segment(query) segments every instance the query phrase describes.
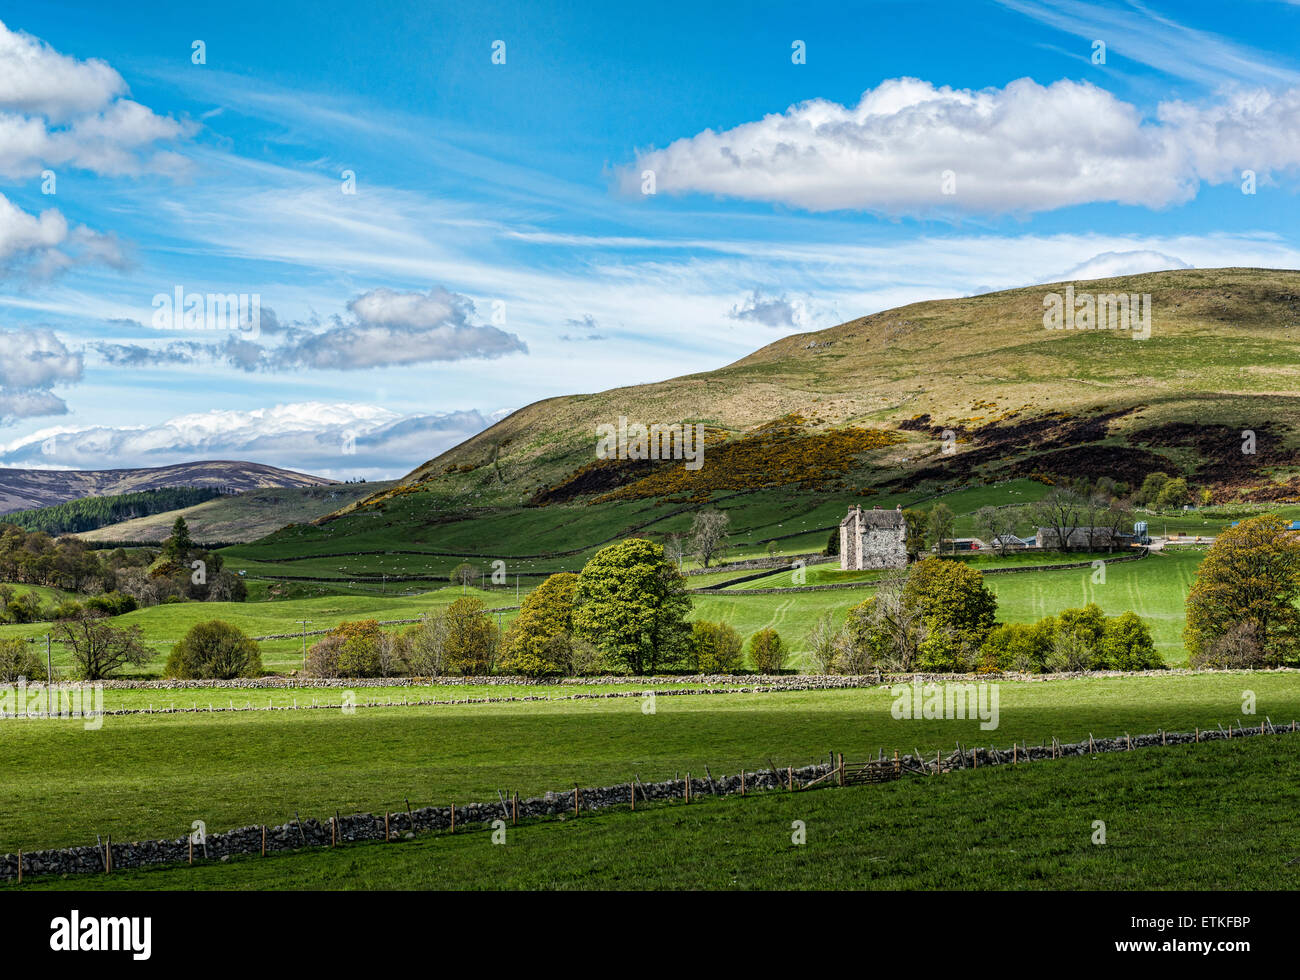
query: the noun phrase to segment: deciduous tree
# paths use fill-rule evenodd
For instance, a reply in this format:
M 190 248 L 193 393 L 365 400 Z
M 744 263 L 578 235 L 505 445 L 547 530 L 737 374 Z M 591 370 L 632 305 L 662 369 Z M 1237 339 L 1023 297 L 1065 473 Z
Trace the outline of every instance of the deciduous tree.
M 662 547 L 648 540 L 633 538 L 608 546 L 592 557 L 581 572 L 576 592 L 573 619 L 575 633 L 602 651 L 613 665 L 637 675 L 676 665 L 685 654 L 690 632 L 686 620 L 692 606 L 683 577 L 665 557 Z
M 103 680 L 126 665 L 145 665 L 152 657 L 152 652 L 143 644 L 141 627 L 115 628 L 98 618 L 84 618 L 56 622 L 53 632 L 56 638 L 64 642 L 71 653 L 78 679 Z
M 1187 624 L 1183 636 L 1190 655 L 1203 658 L 1211 653 L 1216 642 L 1240 622 L 1253 622 L 1255 640 L 1266 664 L 1277 665 L 1300 654 L 1300 613 L 1295 604 L 1300 595 L 1300 542 L 1288 529 L 1288 522 L 1275 515 L 1260 515 L 1221 531 L 1196 572 L 1196 577 L 1185 601 Z

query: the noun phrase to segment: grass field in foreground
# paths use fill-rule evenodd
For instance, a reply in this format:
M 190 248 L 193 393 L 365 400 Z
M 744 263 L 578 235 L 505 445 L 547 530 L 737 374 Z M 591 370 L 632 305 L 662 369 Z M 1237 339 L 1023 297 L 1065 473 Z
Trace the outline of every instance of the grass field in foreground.
M 1257 716 L 1240 716 L 1243 690 L 1255 691 L 1259 714 L 1281 724 L 1300 717 L 1300 681 L 1294 673 L 1105 678 L 1000 684 L 1000 727 L 981 732 L 977 721 L 894 720 L 888 688 L 768 694 L 687 695 L 657 698 L 655 714 L 644 714 L 640 698 L 357 709 L 354 713 L 318 711 L 109 717 L 99 731 L 86 731 L 79 720 L 0 720 L 0 853 L 93 842 L 97 833 L 124 840 L 177 836 L 197 818 L 214 831 L 255 823 L 279 823 L 292 816 L 374 811 L 405 805 L 495 800 L 498 791 L 532 795 L 575 785 L 612 785 L 639 773 L 643 780 L 668 778 L 684 770 L 720 772 L 818 762 L 835 750 L 855 760 L 878 752 L 951 750 L 955 744 L 1008 746 L 1013 741 L 1077 740 L 1097 736 L 1228 725 L 1234 718 L 1257 724 Z
M 417 836 L 414 840 L 236 858 L 229 862 L 35 880 L 23 888 L 112 890 L 273 889 L 1181 889 L 1300 889 L 1300 761 L 1293 734 L 948 773 L 940 777 L 911 777 L 884 785 L 719 798 L 656 805 L 634 813 L 618 810 L 508 828 L 505 845 L 494 845 L 485 831 Z M 806 844 L 792 843 L 792 823 L 805 824 Z M 1106 824 L 1106 844 L 1092 843 L 1096 820 Z

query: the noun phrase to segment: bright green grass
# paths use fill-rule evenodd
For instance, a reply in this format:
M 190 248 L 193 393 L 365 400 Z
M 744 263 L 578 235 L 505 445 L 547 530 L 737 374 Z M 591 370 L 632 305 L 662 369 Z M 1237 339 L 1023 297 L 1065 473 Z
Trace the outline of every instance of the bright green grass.
M 1096 602 L 1109 616 L 1132 610 L 1147 622 L 1158 650 L 1169 663 L 1186 663 L 1186 655 L 1181 636 L 1185 625 L 1185 598 L 1205 552 L 1203 548 L 1189 548 L 1152 553 L 1143 560 L 1106 565 L 1105 584 L 1094 583 L 1091 569 L 989 576 L 985 581 L 998 597 L 998 619 L 1005 621 L 1031 622 L 1064 609 Z
M 1239 719 L 1243 689 L 1256 692 L 1259 714 L 1281 724 L 1300 717 L 1300 683 L 1293 674 L 1217 674 L 1144 678 L 1104 678 L 1000 685 L 1000 728 L 982 733 L 976 721 L 894 720 L 889 689 L 658 697 L 654 714 L 643 713 L 641 698 L 397 708 L 358 708 L 353 714 L 329 711 L 110 717 L 99 731 L 85 731 L 80 721 L 0 720 L 0 851 L 89 843 L 102 833 L 121 840 L 177 836 L 198 818 L 215 830 L 257 823 L 278 823 L 300 810 L 303 816 L 400 808 L 408 797 L 413 805 L 494 800 L 498 790 L 533 795 L 574 785 L 612 785 L 639 773 L 643 780 L 667 778 L 680 771 L 736 772 L 741 767 L 803 765 L 843 751 L 851 760 L 894 750 L 949 751 L 955 744 L 1008 746 L 1013 739 L 1041 743 L 1055 735 L 1063 740 L 1170 729 L 1205 728 Z
M 701 799 L 691 804 L 665 803 L 508 827 L 505 845 L 494 845 L 482 830 L 421 835 L 412 840 L 236 858 L 229 862 L 25 881 L 23 888 L 92 890 L 463 889 L 1030 889 L 1115 891 L 1173 889 L 1225 891 L 1300 889 L 1300 757 L 1291 734 L 956 772 L 939 777 L 912 777 L 882 785 Z M 1106 845 L 1091 843 L 1096 819 L 1106 822 Z M 792 823 L 803 821 L 807 843 L 792 844 Z M 1231 773 L 1230 793 L 1225 796 L 1224 773 Z
M 1160 654 L 1172 665 L 1187 662 L 1181 634 L 1185 623 L 1184 600 L 1205 549 L 1181 548 L 1139 560 L 1106 565 L 1106 584 L 1093 583 L 1093 568 L 988 575 L 984 581 L 997 597 L 999 622 L 1032 622 L 1061 610 L 1097 602 L 1109 616 L 1133 610 L 1147 621 Z M 829 611 L 839 623 L 853 606 L 873 594 L 871 587 L 774 594 L 746 594 L 749 589 L 739 587 L 694 597 L 694 618 L 727 622 L 744 637 L 764 628 L 775 628 L 794 650 L 793 665 L 804 666 L 807 635 L 821 615 Z
M 142 609 L 112 619 L 115 626 L 140 626 L 147 644 L 158 652 L 158 657 L 138 674 L 159 674 L 171 647 L 193 624 L 213 619 L 224 619 L 252 637 L 299 632 L 305 627 L 298 621 L 307 619 L 306 630 L 330 629 L 344 621 L 371 618 L 382 620 L 415 619 L 426 613 L 442 609 L 463 594 L 483 600 L 488 609 L 514 605 L 514 590 L 486 590 L 446 586 L 436 591 L 409 597 L 374 595 L 340 595 L 262 603 L 193 602 L 165 604 Z M 264 666 L 269 671 L 296 669 L 302 665 L 302 640 L 293 638 L 260 642 Z M 0 639 L 13 636 L 42 638 L 50 631 L 49 623 L 0 626 Z M 71 666 L 68 653 L 61 644 L 53 645 L 55 668 Z M 502 614 L 502 625 L 509 625 L 513 613 Z M 308 646 L 316 639 L 307 636 Z
M 999 599 L 999 620 L 1032 621 L 1068 607 L 1096 601 L 1111 615 L 1132 609 L 1148 620 L 1160 651 L 1170 663 L 1186 662 L 1181 640 L 1184 619 L 1183 600 L 1204 550 L 1189 548 L 1106 566 L 1107 584 L 1092 584 L 1092 569 L 993 575 L 986 580 Z M 194 623 L 215 618 L 228 620 L 251 636 L 300 632 L 305 618 L 309 630 L 329 629 L 346 620 L 373 618 L 384 620 L 411 619 L 444 607 L 463 593 L 458 586 L 412 596 L 371 594 L 333 595 L 269 602 L 169 604 L 136 611 L 116 619 L 118 625 L 139 625 L 157 656 L 148 666 L 122 676 L 158 676 L 172 645 Z M 762 628 L 775 627 L 794 651 L 792 666 L 803 667 L 806 636 L 820 616 L 829 610 L 839 621 L 852 606 L 871 595 L 871 587 L 765 595 L 746 595 L 751 589 L 791 584 L 786 572 L 713 594 L 695 594 L 693 618 L 727 622 L 746 638 Z M 300 638 L 261 641 L 263 664 L 268 671 L 285 672 L 301 667 L 303 650 Z M 841 572 L 831 563 L 806 568 L 807 584 L 872 577 L 873 573 Z M 468 589 L 464 594 L 482 599 L 489 608 L 515 605 L 514 588 L 490 590 Z M 0 626 L 0 636 L 45 637 L 49 624 Z M 988 555 L 974 559 L 976 568 L 1030 561 L 1032 556 L 1010 555 L 1003 559 Z M 58 643 L 53 647 L 56 668 L 70 666 L 66 652 Z M 720 578 L 693 575 L 688 582 L 692 587 L 733 576 L 729 572 Z M 515 614 L 508 611 L 499 616 L 503 628 L 509 625 Z M 531 586 L 522 585 L 520 595 L 526 595 Z
M 496 509 L 435 524 L 423 494 L 393 498 L 382 511 L 372 509 L 349 514 L 322 525 L 292 526 L 252 544 L 233 546 L 222 551 L 230 568 L 261 576 L 294 575 L 330 578 L 387 574 L 445 578 L 454 566 L 466 560 L 484 567 L 498 557 L 506 562 L 507 574 L 576 571 L 602 546 L 623 537 L 643 534 L 659 541 L 667 533 L 686 533 L 694 516 L 694 508 L 650 500 Z M 784 489 L 757 492 L 716 494 L 712 503 L 731 516 L 729 561 L 766 555 L 769 541 L 776 541 L 778 555 L 823 550 L 829 529 L 837 526 L 854 494 L 805 494 Z M 1048 489 L 1035 481 L 1017 480 L 991 486 L 972 488 L 924 500 L 925 507 L 942 498 L 960 515 L 988 504 L 1024 503 L 1040 498 Z M 870 506 L 908 506 L 922 499 L 915 493 L 865 497 Z M 475 557 L 466 558 L 433 552 L 454 552 Z M 425 554 L 396 554 L 392 551 L 417 551 Z
M 16 583 L 5 583 L 14 590 L 15 598 L 31 593 L 35 594 L 43 605 L 54 604 L 69 599 L 84 598 L 57 588 L 47 586 Z
M 1115 553 L 1099 552 L 1029 552 L 1021 551 L 999 555 L 992 552 L 946 556 L 946 560 L 956 560 L 976 570 L 1084 562 L 1115 557 Z M 729 587 L 733 591 L 779 587 L 791 587 L 797 584 L 810 585 L 833 584 L 852 582 L 873 582 L 885 574 L 878 570 L 841 570 L 835 562 L 824 563 L 803 568 L 803 582 L 794 582 L 794 572 L 784 571 Z M 731 577 L 742 577 L 745 573 L 739 572 Z M 697 576 L 702 579 L 712 579 L 712 576 Z M 725 581 L 727 576 L 719 576 L 717 580 Z M 697 577 L 691 576 L 692 585 Z
M 244 708 L 284 707 L 316 705 L 341 706 L 349 695 L 359 707 L 369 703 L 430 701 L 449 702 L 453 700 L 520 697 L 561 699 L 581 694 L 619 692 L 640 694 L 647 688 L 645 682 L 629 680 L 586 684 L 437 684 L 349 687 L 345 681 L 339 687 L 315 687 L 294 689 L 242 688 L 230 686 L 172 689 L 106 689 L 103 696 L 105 710 Z M 689 689 L 699 685 L 684 677 L 657 681 L 653 686 L 657 690 L 674 687 Z M 753 681 L 738 676 L 735 680 L 709 683 L 710 688 L 738 688 L 752 685 Z

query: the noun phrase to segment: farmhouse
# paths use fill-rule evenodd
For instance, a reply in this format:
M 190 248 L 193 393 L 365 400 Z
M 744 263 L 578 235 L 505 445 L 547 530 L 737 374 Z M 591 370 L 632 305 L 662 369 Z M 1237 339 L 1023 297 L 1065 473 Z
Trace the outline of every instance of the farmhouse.
M 1066 548 L 1108 548 L 1128 544 L 1132 537 L 1118 532 L 1112 527 L 1075 527 L 1065 529 Z M 1036 537 L 1036 546 L 1040 548 L 1061 549 L 1061 530 L 1056 528 L 1038 527 Z
M 840 527 L 840 550 L 841 570 L 900 568 L 907 566 L 906 536 L 907 526 L 900 508 L 885 510 L 878 507 L 866 512 L 859 505 L 850 508 Z

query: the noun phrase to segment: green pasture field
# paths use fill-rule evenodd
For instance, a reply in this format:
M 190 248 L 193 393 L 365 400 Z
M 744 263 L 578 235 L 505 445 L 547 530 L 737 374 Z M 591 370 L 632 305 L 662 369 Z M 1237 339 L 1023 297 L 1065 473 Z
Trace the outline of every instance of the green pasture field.
M 383 511 L 367 509 L 322 524 L 290 527 L 251 544 L 233 546 L 222 550 L 228 568 L 258 575 L 309 575 L 327 577 L 389 573 L 445 578 L 459 562 L 470 561 L 488 572 L 491 560 L 504 560 L 507 574 L 576 571 L 602 546 L 625 537 L 644 535 L 660 541 L 666 534 L 687 532 L 699 505 L 649 500 L 496 509 L 439 522 L 422 495 L 409 495 L 385 503 Z M 716 494 L 712 503 L 731 516 L 731 538 L 727 561 L 766 556 L 769 542 L 775 540 L 780 555 L 822 551 L 830 528 L 837 526 L 852 495 L 822 493 L 807 495 L 781 490 Z M 864 505 L 908 506 L 917 494 L 862 497 Z M 997 496 L 1001 491 L 988 487 L 985 496 Z M 414 551 L 426 554 L 387 554 L 394 551 Z M 336 551 L 348 553 L 341 557 L 325 557 Z M 692 559 L 684 568 L 699 567 Z
M 1112 615 L 1131 609 L 1149 621 L 1157 647 L 1169 663 L 1185 663 L 1181 636 L 1184 620 L 1183 601 L 1205 549 L 1181 548 L 1136 561 L 1108 564 L 1106 585 L 1092 583 L 1092 568 L 988 576 L 987 583 L 999 598 L 999 620 L 1025 622 L 1094 600 Z M 483 590 L 447 586 L 413 596 L 375 594 L 337 594 L 270 602 L 166 604 L 139 610 L 114 619 L 116 625 L 138 625 L 159 656 L 148 666 L 124 672 L 121 676 L 158 676 L 173 643 L 194 623 L 215 618 L 227 620 L 251 636 L 300 632 L 305 618 L 309 630 L 329 629 L 346 620 L 373 618 L 381 620 L 412 619 L 444 607 L 463 594 L 479 598 L 490 608 L 515 606 L 516 598 L 512 588 Z M 839 620 L 873 591 L 868 580 L 860 589 L 812 590 L 805 593 L 746 594 L 755 588 L 769 587 L 779 576 L 785 585 L 788 572 L 715 593 L 694 595 L 694 618 L 728 622 L 746 639 L 761 628 L 774 627 L 793 649 L 792 668 L 805 666 L 806 637 L 818 618 L 828 610 Z M 270 672 L 286 672 L 302 667 L 302 639 L 291 638 L 261 641 L 264 667 Z M 806 571 L 808 585 L 871 573 L 844 573 L 829 564 L 810 566 Z M 43 639 L 50 628 L 46 623 L 0 626 L 0 638 L 15 636 Z M 1000 560 L 1014 565 L 1028 556 L 1010 555 L 1003 559 L 984 555 L 972 560 L 975 567 L 994 567 Z M 71 665 L 62 645 L 54 644 L 55 667 Z M 498 617 L 504 629 L 513 621 L 514 611 L 505 611 Z M 689 578 L 691 587 L 714 578 L 704 575 Z
M 34 593 L 39 599 L 42 604 L 54 604 L 69 599 L 77 600 L 87 598 L 64 590 L 48 586 L 17 583 L 4 583 L 13 589 L 15 598 L 20 597 L 29 593 Z
M 188 866 L 176 865 L 90 876 L 31 878 L 16 888 L 63 890 L 526 889 L 731 889 L 1196 890 L 1296 890 L 1300 882 L 1300 761 L 1292 734 L 1247 739 L 953 772 L 940 777 L 912 777 L 880 785 L 699 799 L 691 803 L 660 803 L 508 828 L 504 846 L 480 830 L 422 835 L 395 843 L 348 844 L 343 850 L 316 849 Z M 1093 844 L 1094 820 L 1106 823 L 1105 846 Z M 803 820 L 807 843 L 793 844 L 792 825 Z M 1225 805 L 1223 773 L 1231 773 L 1231 805 Z
M 274 602 L 194 602 L 165 604 L 137 610 L 112 619 L 114 626 L 141 626 L 146 644 L 158 650 L 158 657 L 146 667 L 120 672 L 121 677 L 158 675 L 172 646 L 193 624 L 213 619 L 224 619 L 251 636 L 301 632 L 303 625 L 298 621 L 308 619 L 307 630 L 329 629 L 346 620 L 367 619 L 389 620 L 414 618 L 444 608 L 463 594 L 481 599 L 489 609 L 513 605 L 514 593 L 447 586 L 430 593 L 407 597 L 372 595 L 339 595 Z M 264 667 L 270 672 L 287 671 L 302 667 L 302 639 L 296 638 L 260 641 Z M 17 636 L 37 638 L 42 649 L 50 623 L 0 626 L 0 639 Z M 70 666 L 71 661 L 63 645 L 52 646 L 55 669 Z M 502 613 L 501 622 L 507 627 L 515 613 Z M 307 636 L 308 646 L 319 637 Z
M 199 818 L 214 830 L 335 812 L 369 812 L 423 805 L 493 800 L 498 792 L 530 795 L 580 785 L 610 785 L 633 778 L 661 780 L 687 770 L 698 773 L 809 764 L 841 751 L 851 760 L 896 750 L 949 751 L 957 744 L 1009 746 L 1012 740 L 1045 743 L 1054 735 L 1065 741 L 1123 734 L 1257 723 L 1265 715 L 1280 725 L 1300 716 L 1300 684 L 1295 673 L 1232 673 L 1008 683 L 999 685 L 999 728 L 982 732 L 978 721 L 894 720 L 889 688 L 658 697 L 649 715 L 638 698 L 330 710 L 105 717 L 100 730 L 86 731 L 82 720 L 0 720 L 0 853 L 94 842 L 96 833 L 122 841 L 178 836 Z M 1258 715 L 1240 715 L 1246 689 L 1256 696 Z
M 337 687 L 271 688 L 240 688 L 229 684 L 214 687 L 169 689 L 125 688 L 104 690 L 104 710 L 178 709 L 185 710 L 267 708 L 303 707 L 314 705 L 341 707 L 350 696 L 359 709 L 371 704 L 435 701 L 442 703 L 468 699 L 530 698 L 565 699 L 575 695 L 599 693 L 621 693 L 639 697 L 649 688 L 645 681 L 629 679 L 595 683 L 554 683 L 466 684 L 434 682 L 415 685 L 355 686 L 343 680 Z M 692 689 L 700 686 L 686 677 L 661 679 L 652 686 L 657 690 L 672 688 Z M 710 684 L 709 688 L 743 688 L 754 683 L 742 675 L 730 680 Z
M 1004 555 L 988 552 L 945 555 L 946 559 L 956 560 L 977 570 L 1084 562 L 1117 557 L 1113 552 L 1066 552 L 1043 551 L 1039 552 L 1010 552 Z M 885 574 L 878 570 L 841 570 L 835 560 L 824 564 L 808 565 L 803 571 L 803 585 L 814 585 L 856 582 L 873 582 Z M 767 576 L 728 587 L 728 592 L 779 587 L 795 587 L 792 571 L 779 571 Z M 712 576 L 692 576 L 690 580 L 692 586 L 697 578 L 725 581 L 729 576 L 720 574 L 716 579 Z M 744 577 L 745 572 L 735 572 L 730 578 Z
M 1181 634 L 1185 624 L 1184 600 L 1205 549 L 1191 547 L 1153 554 L 1142 560 L 1106 565 L 1106 584 L 1093 583 L 1093 568 L 1027 572 L 988 576 L 984 581 L 997 597 L 999 622 L 1031 622 L 1064 609 L 1096 602 L 1109 616 L 1132 610 L 1147 621 L 1158 650 L 1170 665 L 1187 662 Z M 805 593 L 747 594 L 743 586 L 694 597 L 695 618 L 726 622 L 746 637 L 763 628 L 775 628 L 794 650 L 793 666 L 803 666 L 807 635 L 821 615 L 829 611 L 840 621 L 850 608 L 873 594 L 871 585 L 858 589 L 816 590 Z
M 399 592 L 444 581 L 456 565 L 468 561 L 489 576 L 494 561 L 502 560 L 509 585 L 518 573 L 523 589 L 538 583 L 544 574 L 578 570 L 603 545 L 626 536 L 643 535 L 656 540 L 688 530 L 698 505 L 651 500 L 494 509 L 441 520 L 421 494 L 397 497 L 378 509 L 355 512 L 321 525 L 292 526 L 254 543 L 229 547 L 221 552 L 229 569 L 246 571 L 251 583 L 288 576 L 324 578 L 331 581 L 312 583 L 284 580 L 283 586 L 300 594 L 372 591 L 381 585 L 368 579 L 383 575 L 420 576 L 419 583 L 390 583 Z M 1031 503 L 1051 489 L 1035 481 L 1020 479 L 932 496 L 921 493 L 868 495 L 822 493 L 805 495 L 784 490 L 720 493 L 711 502 L 731 516 L 730 545 L 723 561 L 736 561 L 768 555 L 769 543 L 775 542 L 774 554 L 784 556 L 823 551 L 830 530 L 837 526 L 849 502 L 886 508 L 916 506 L 926 509 L 941 499 L 958 514 L 958 535 L 977 534 L 974 514 L 981 506 Z M 692 576 L 692 587 L 705 586 L 728 576 Z M 269 596 L 270 585 L 255 584 L 257 597 Z M 693 557 L 682 563 L 685 570 L 701 567 Z

